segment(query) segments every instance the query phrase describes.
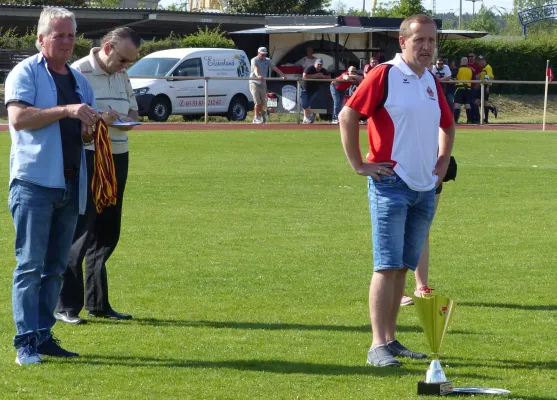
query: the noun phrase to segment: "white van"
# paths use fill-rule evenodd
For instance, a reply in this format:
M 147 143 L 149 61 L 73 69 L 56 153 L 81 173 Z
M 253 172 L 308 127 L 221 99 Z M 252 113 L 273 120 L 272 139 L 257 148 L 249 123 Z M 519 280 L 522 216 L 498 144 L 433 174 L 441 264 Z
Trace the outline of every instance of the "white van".
M 182 115 L 185 121 L 194 116 L 204 115 L 204 102 L 205 98 L 204 77 L 249 77 L 250 63 L 244 51 L 233 49 L 207 48 L 185 48 L 158 51 L 145 56 L 133 65 L 128 71 L 139 109 L 139 116 L 147 116 L 152 120 L 162 122 L 167 120 L 170 115 Z M 233 121 L 240 121 L 245 119 L 248 111 L 253 109 L 253 103 L 249 90 L 249 80 L 208 80 L 208 114 L 213 115 L 222 115 Z M 151 76 L 168 77 L 165 79 L 138 79 L 133 76 Z M 201 79 L 177 80 L 173 77 L 198 77 Z

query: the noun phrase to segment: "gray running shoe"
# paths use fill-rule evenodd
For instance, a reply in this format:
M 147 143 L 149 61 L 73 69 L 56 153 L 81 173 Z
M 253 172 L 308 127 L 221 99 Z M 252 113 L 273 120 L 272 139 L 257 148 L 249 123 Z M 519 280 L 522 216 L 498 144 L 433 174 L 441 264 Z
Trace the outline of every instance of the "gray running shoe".
M 371 348 L 368 352 L 367 359 L 367 363 L 378 367 L 397 366 L 395 367 L 401 366 L 401 363 L 396 359 L 393 356 L 387 345 L 381 345 L 374 348 Z
M 387 346 L 393 356 L 398 357 L 405 357 L 415 359 L 426 359 L 428 355 L 421 353 L 416 353 L 411 351 L 400 343 L 397 339 L 393 341 L 388 343 Z

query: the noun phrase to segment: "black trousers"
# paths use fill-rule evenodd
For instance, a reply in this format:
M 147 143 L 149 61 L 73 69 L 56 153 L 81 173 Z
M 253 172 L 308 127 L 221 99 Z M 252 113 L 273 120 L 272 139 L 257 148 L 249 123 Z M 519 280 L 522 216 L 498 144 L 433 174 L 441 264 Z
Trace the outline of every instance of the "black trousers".
M 111 308 L 108 298 L 108 288 L 106 263 L 116 247 L 120 238 L 123 197 L 127 179 L 129 162 L 129 153 L 113 154 L 116 179 L 118 188 L 116 205 L 105 208 L 101 214 L 97 213 L 92 199 L 91 186 L 94 168 L 94 151 L 86 150 L 88 182 L 87 208 L 85 214 L 79 216 L 70 253 L 69 265 L 64 275 L 56 312 L 68 312 L 77 316 L 84 307 L 85 298 L 85 310 L 99 312 L 108 312 Z M 85 283 L 83 277 L 83 262 L 85 258 Z

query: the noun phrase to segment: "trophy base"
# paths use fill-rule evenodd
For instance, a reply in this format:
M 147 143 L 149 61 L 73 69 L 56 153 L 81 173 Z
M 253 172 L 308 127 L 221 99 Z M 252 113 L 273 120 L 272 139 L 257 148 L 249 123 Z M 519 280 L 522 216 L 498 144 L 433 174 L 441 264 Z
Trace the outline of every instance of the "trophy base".
M 424 381 L 419 381 L 418 384 L 417 395 L 425 395 L 440 396 L 449 395 L 453 393 L 453 388 L 452 381 L 448 381 L 439 383 L 427 383 Z

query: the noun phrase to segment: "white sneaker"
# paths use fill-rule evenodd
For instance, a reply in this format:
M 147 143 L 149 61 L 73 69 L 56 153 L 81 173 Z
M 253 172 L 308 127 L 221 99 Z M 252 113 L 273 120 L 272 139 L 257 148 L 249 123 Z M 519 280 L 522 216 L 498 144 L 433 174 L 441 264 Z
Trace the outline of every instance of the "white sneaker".
M 255 124 L 262 124 L 263 122 L 263 120 L 261 119 L 259 119 L 255 117 L 254 118 L 252 123 Z
M 313 122 L 309 119 L 304 117 L 303 122 L 305 124 L 310 124 Z
M 17 355 L 15 361 L 18 365 L 22 365 L 40 364 L 42 361 L 38 354 L 36 345 L 36 341 L 33 340 L 25 345 L 25 346 L 17 350 Z
M 312 112 L 309 117 L 309 118 L 312 124 L 315 120 L 316 116 L 316 114 Z
M 334 124 L 339 124 L 339 121 L 337 119 L 333 119 L 331 123 Z

